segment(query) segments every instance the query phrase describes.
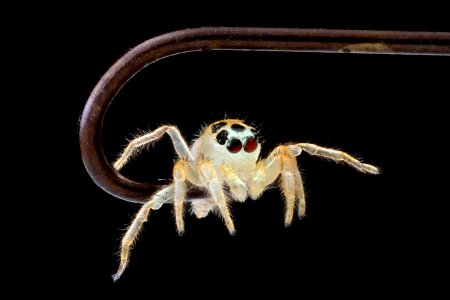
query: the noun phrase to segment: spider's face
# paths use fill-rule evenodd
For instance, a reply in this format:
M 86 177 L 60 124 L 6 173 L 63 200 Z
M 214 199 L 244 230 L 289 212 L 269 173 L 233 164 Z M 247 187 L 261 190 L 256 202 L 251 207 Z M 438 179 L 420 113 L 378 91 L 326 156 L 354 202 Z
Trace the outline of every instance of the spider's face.
M 214 123 L 209 127 L 214 138 L 216 143 L 222 146 L 226 147 L 227 151 L 232 154 L 237 154 L 242 151 L 244 151 L 247 153 L 252 153 L 258 149 L 259 145 L 257 134 L 255 129 L 245 124 L 239 120 L 223 120 Z
M 209 157 L 217 161 L 222 161 L 226 160 L 228 163 L 237 162 L 243 163 L 243 161 L 255 163 L 259 156 L 261 148 L 261 146 L 258 140 L 258 135 L 256 130 L 252 127 L 244 123 L 241 120 L 229 119 L 215 122 L 208 126 L 205 133 L 208 137 L 206 146 L 203 150 L 207 157 Z

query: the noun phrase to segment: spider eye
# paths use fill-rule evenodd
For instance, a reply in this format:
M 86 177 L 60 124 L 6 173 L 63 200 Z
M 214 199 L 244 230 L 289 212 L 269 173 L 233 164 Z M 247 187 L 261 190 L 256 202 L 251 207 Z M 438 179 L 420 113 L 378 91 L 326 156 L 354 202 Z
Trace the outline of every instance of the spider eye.
M 216 137 L 216 141 L 221 145 L 224 145 L 228 139 L 228 131 L 224 130 L 223 130 L 219 132 Z
M 239 152 L 242 148 L 242 144 L 240 140 L 238 139 L 232 138 L 234 139 L 229 140 L 227 144 L 227 148 L 229 152 L 234 153 L 235 153 Z
M 251 137 L 247 139 L 245 144 L 244 149 L 246 152 L 250 153 L 256 150 L 258 144 L 257 142 L 257 138 L 253 137 Z
M 211 129 L 212 133 L 215 133 L 220 129 L 225 126 L 226 126 L 226 122 L 221 122 L 217 123 L 211 126 Z

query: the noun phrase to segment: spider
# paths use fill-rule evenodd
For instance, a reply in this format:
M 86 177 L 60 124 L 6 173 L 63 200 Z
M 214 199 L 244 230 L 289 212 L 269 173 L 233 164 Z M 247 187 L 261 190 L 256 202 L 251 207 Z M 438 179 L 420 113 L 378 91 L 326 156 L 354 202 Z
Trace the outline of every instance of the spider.
M 199 136 L 189 147 L 176 126 L 164 125 L 153 131 L 131 140 L 123 152 L 113 165 L 116 170 L 120 170 L 143 146 L 159 139 L 166 133 L 170 136 L 178 158 L 173 167 L 173 182 L 155 193 L 141 208 L 130 225 L 121 242 L 120 266 L 113 276 L 114 281 L 118 280 L 127 267 L 132 244 L 151 210 L 156 210 L 166 203 L 173 203 L 175 215 L 176 229 L 181 236 L 185 230 L 183 217 L 185 202 L 190 203 L 191 211 L 198 218 L 203 218 L 214 210 L 221 215 L 230 234 L 235 235 L 235 227 L 227 205 L 232 201 L 244 202 L 247 198 L 258 199 L 266 188 L 280 178 L 279 184 L 284 195 L 286 207 L 284 221 L 286 226 L 291 225 L 296 205 L 298 217 L 305 216 L 306 204 L 301 174 L 298 168 L 296 158 L 304 151 L 309 154 L 329 159 L 338 162 L 344 162 L 362 173 L 379 174 L 379 168 L 363 163 L 346 153 L 308 143 L 295 143 L 277 146 L 265 159 L 260 159 L 261 144 L 256 129 L 237 119 L 223 119 L 203 128 Z M 187 190 L 199 189 L 205 192 L 204 197 L 187 199 Z

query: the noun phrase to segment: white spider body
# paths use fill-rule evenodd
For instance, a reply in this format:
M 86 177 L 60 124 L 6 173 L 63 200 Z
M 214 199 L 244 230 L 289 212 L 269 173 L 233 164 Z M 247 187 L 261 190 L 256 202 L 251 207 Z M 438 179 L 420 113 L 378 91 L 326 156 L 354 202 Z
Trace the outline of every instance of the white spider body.
M 181 235 L 184 231 L 184 207 L 186 202 L 190 203 L 191 210 L 199 219 L 207 216 L 211 211 L 215 210 L 221 215 L 230 234 L 235 234 L 234 224 L 228 208 L 228 203 L 233 200 L 243 202 L 249 197 L 253 199 L 258 199 L 266 187 L 274 183 L 280 176 L 280 186 L 284 195 L 286 204 L 285 221 L 286 226 L 291 224 L 296 206 L 299 217 L 304 217 L 306 205 L 301 175 L 297 165 L 296 157 L 304 151 L 312 155 L 316 155 L 336 161 L 342 161 L 362 172 L 376 174 L 380 173 L 376 167 L 361 162 L 344 152 L 326 148 L 307 143 L 301 143 L 277 146 L 266 159 L 260 159 L 261 145 L 258 140 L 257 130 L 239 120 L 227 119 L 215 122 L 204 128 L 200 135 L 189 148 L 176 127 L 166 125 L 131 141 L 120 157 L 114 164 L 115 169 L 120 170 L 136 150 L 149 143 L 158 140 L 165 132 L 171 137 L 175 150 L 179 158 L 173 169 L 173 183 L 165 187 L 150 197 L 148 202 L 143 205 L 130 226 L 122 240 L 120 268 L 113 277 L 116 281 L 126 268 L 131 246 L 143 224 L 147 219 L 151 209 L 156 210 L 166 203 L 173 203 L 177 230 Z M 191 189 L 199 189 L 205 192 L 205 197 L 192 199 L 187 198 L 187 192 Z

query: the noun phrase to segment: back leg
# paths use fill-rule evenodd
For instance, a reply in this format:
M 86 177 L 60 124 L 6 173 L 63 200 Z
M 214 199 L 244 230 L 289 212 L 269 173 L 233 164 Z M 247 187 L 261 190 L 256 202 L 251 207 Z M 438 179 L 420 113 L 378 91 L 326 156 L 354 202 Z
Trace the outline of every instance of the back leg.
M 146 203 L 142 205 L 141 209 L 139 210 L 124 236 L 123 236 L 121 244 L 120 261 L 120 265 L 116 273 L 112 277 L 114 281 L 117 281 L 121 276 L 125 270 L 128 264 L 131 248 L 142 226 L 147 220 L 151 209 L 158 209 L 165 203 L 171 200 L 173 195 L 173 185 L 169 185 L 158 192 L 152 196 L 151 200 Z
M 154 201 L 149 201 L 143 205 L 137 214 L 132 223 L 129 227 L 121 242 L 120 265 L 116 273 L 112 277 L 113 281 L 117 281 L 121 276 L 125 270 L 128 264 L 130 251 L 135 239 L 141 228 L 144 222 L 146 222 L 152 206 Z
M 185 181 L 186 179 L 184 167 L 185 163 L 184 161 L 178 161 L 175 165 L 173 170 L 174 186 L 174 207 L 176 223 L 177 230 L 179 235 L 182 235 L 184 232 L 184 226 L 183 211 L 184 203 L 186 195 L 186 185 Z

